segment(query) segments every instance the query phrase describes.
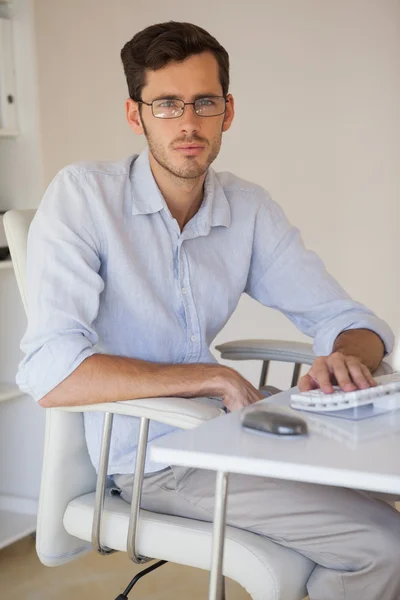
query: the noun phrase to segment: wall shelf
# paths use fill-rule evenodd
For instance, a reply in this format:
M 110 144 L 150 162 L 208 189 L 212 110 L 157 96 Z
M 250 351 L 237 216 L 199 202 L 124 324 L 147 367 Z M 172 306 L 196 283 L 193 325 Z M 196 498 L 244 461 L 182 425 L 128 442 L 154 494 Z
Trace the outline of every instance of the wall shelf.
M 0 549 L 5 547 L 34 532 L 36 528 L 37 501 L 28 498 L 24 498 L 0 495 Z
M 7 269 L 11 269 L 13 265 L 12 266 L 12 261 L 9 259 L 5 259 L 7 260 L 0 261 L 0 270 Z
M 14 399 L 19 397 L 23 395 L 23 394 L 15 383 L 0 382 L 0 403 L 6 401 Z
M 19 131 L 15 129 L 0 129 L 0 138 L 11 138 L 18 137 L 19 133 Z

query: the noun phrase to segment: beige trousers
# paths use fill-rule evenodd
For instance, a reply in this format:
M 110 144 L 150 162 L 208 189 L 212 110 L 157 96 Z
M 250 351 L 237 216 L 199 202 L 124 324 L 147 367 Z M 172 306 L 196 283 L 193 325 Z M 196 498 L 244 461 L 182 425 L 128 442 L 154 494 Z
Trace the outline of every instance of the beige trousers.
M 227 524 L 260 534 L 281 545 L 292 548 L 314 561 L 316 566 L 306 584 L 310 600 L 400 600 L 400 513 L 383 501 L 372 497 L 368 493 L 349 489 L 236 474 L 230 474 L 227 513 Z M 214 502 L 215 472 L 174 466 L 144 478 L 142 497 L 142 507 L 151 511 L 207 521 L 213 521 Z M 132 494 L 133 475 L 115 475 L 114 479 L 123 499 L 129 502 Z

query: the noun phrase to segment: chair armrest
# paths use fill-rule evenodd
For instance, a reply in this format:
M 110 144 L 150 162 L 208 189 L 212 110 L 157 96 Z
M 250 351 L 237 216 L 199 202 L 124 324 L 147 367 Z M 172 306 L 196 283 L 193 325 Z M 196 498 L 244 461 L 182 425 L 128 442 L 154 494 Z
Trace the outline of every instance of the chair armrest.
M 248 340 L 236 340 L 215 346 L 220 353 L 222 358 L 232 360 L 246 360 L 253 359 L 265 361 L 275 361 L 288 362 L 311 365 L 314 361 L 316 357 L 313 351 L 312 344 L 300 342 L 262 339 L 252 339 Z
M 148 398 L 96 404 L 81 405 L 68 407 L 58 407 L 51 410 L 58 410 L 70 412 L 109 412 L 115 414 L 119 414 L 136 417 L 143 417 L 163 423 L 184 429 L 188 429 L 196 427 L 204 422 L 226 413 L 224 412 L 221 401 L 217 398 L 211 398 L 201 397 L 189 399 L 177 397 L 161 397 L 159 398 Z

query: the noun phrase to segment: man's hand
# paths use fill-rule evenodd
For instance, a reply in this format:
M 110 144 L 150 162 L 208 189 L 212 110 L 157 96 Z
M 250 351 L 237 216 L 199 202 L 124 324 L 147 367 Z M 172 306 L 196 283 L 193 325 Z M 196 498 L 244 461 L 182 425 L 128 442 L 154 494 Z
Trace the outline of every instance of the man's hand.
M 376 386 L 376 382 L 373 378 L 370 371 L 361 361 L 358 357 L 350 355 L 337 351 L 328 356 L 318 357 L 307 374 L 300 378 L 298 385 L 300 391 L 303 392 L 319 388 L 325 393 L 332 393 L 334 390 L 333 385 L 339 385 L 344 392 Z
M 378 367 L 384 357 L 384 345 L 382 340 L 375 332 L 365 329 L 355 329 L 342 331 L 337 337 L 334 344 L 332 355 L 319 357 L 315 360 L 309 372 L 299 380 L 298 386 L 301 392 L 319 388 L 325 393 L 333 393 L 333 385 L 338 385 L 344 391 L 351 391 L 376 386 L 376 382 L 371 375 Z
M 222 367 L 223 370 L 219 377 L 217 389 L 217 395 L 221 397 L 224 404 L 230 412 L 237 410 L 263 399 L 262 394 L 248 381 L 236 371 L 230 368 Z

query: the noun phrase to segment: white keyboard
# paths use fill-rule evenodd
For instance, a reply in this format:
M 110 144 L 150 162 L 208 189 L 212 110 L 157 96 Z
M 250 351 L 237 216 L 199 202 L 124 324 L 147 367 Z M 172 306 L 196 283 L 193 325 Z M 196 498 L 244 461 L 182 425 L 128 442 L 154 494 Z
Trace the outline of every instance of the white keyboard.
M 398 373 L 391 375 L 382 376 L 382 382 L 378 382 L 377 386 L 364 389 L 360 389 L 346 393 L 337 386 L 333 386 L 335 391 L 331 394 L 325 394 L 320 389 L 303 392 L 292 393 L 290 405 L 295 409 L 316 412 L 327 412 L 336 411 L 359 407 L 381 400 L 386 396 L 389 396 L 400 392 L 400 378 Z

